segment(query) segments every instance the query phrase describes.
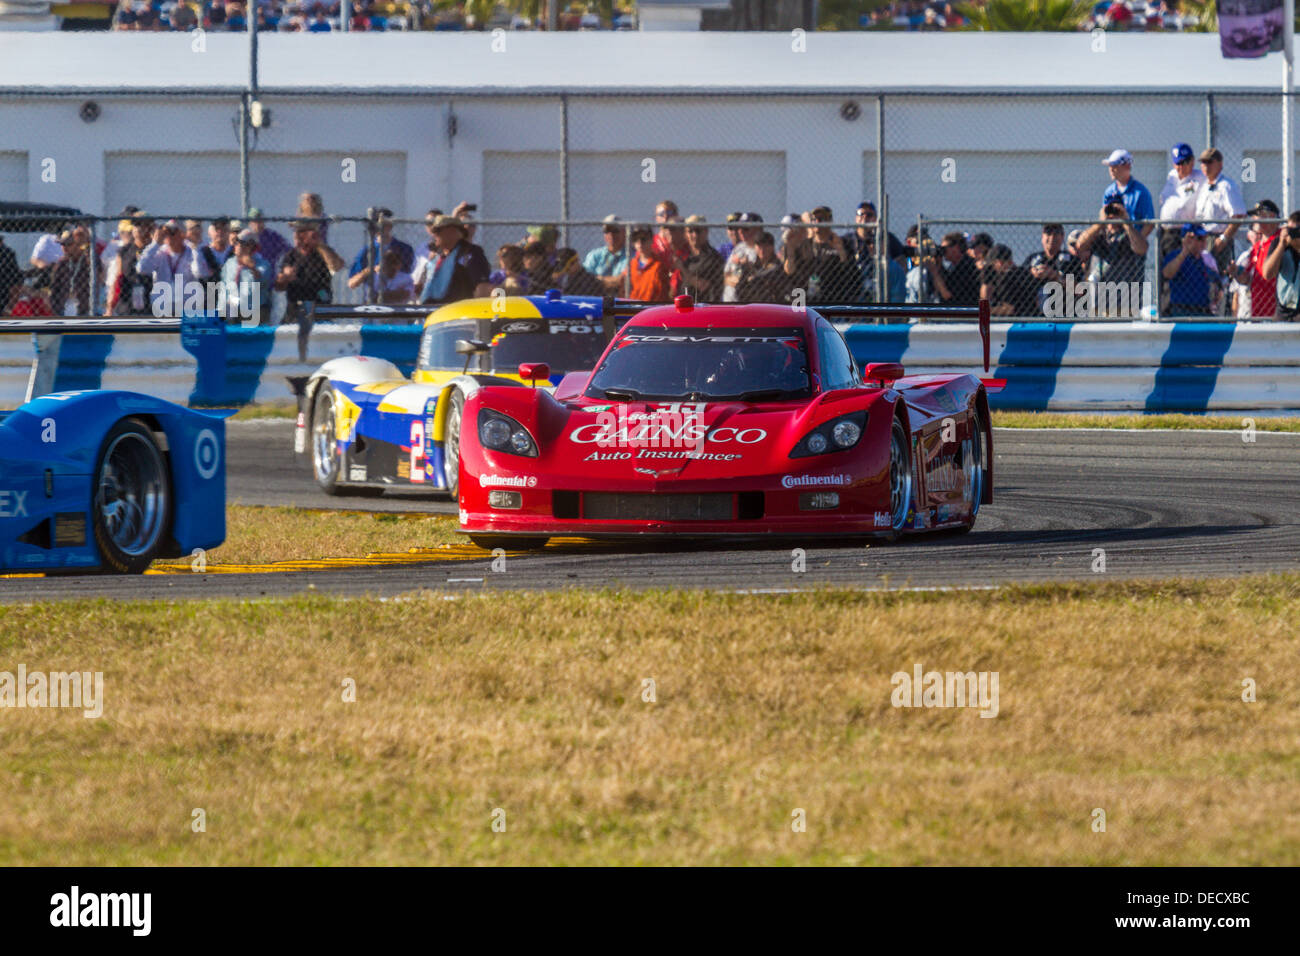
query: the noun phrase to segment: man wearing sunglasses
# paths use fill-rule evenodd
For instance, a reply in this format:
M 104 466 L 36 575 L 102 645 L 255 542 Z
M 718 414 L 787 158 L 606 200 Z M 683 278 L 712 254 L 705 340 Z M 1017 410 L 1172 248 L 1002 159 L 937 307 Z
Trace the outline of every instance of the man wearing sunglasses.
M 1171 148 L 1172 166 L 1160 195 L 1161 210 L 1159 218 L 1189 221 L 1195 218 L 1197 196 L 1200 188 L 1206 181 L 1205 174 L 1197 168 L 1196 157 L 1189 144 L 1179 143 Z
M 1209 148 L 1200 153 L 1199 163 L 1207 181 L 1198 188 L 1194 218 L 1201 221 L 1207 233 L 1208 247 L 1222 271 L 1230 269 L 1234 256 L 1234 239 L 1239 224 L 1205 222 L 1203 220 L 1241 218 L 1246 214 L 1246 207 L 1239 188 L 1235 182 L 1223 174 L 1224 164 L 1223 157 L 1219 149 Z

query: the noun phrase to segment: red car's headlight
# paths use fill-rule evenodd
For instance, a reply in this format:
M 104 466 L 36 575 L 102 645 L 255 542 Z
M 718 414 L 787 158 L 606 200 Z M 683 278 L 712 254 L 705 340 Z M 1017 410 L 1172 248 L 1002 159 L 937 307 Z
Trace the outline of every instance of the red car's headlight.
M 512 418 L 493 410 L 480 408 L 478 416 L 478 433 L 480 442 L 484 447 L 497 451 L 528 457 L 538 457 L 537 445 L 524 427 Z
M 794 458 L 807 457 L 846 450 L 855 446 L 860 440 L 865 429 L 867 413 L 864 409 L 828 421 L 814 429 L 802 438 L 790 453 L 789 457 Z

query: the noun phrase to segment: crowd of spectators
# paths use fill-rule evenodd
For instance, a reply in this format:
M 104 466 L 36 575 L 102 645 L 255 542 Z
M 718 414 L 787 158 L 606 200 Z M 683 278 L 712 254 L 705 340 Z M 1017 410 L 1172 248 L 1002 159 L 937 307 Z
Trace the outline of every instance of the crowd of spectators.
M 454 31 L 502 28 L 527 31 L 541 26 L 531 18 L 511 13 L 500 4 L 489 19 L 479 23 L 462 3 L 436 10 L 431 0 L 353 0 L 347 29 L 357 32 L 407 31 L 411 30 Z M 198 28 L 220 31 L 247 31 L 249 5 L 243 0 L 121 0 L 111 21 L 111 29 L 121 31 L 188 31 Z M 256 0 L 258 30 L 285 32 L 330 32 L 343 30 L 340 0 Z M 620 13 L 608 24 L 592 9 L 577 5 L 566 8 L 558 17 L 558 28 L 563 31 L 630 27 L 631 17 Z
M 1182 12 L 1178 0 L 1099 0 L 1075 25 L 1081 30 L 1103 29 L 1109 31 L 1184 31 L 1200 23 L 1196 14 Z M 859 25 L 865 29 L 922 32 L 955 30 L 971 27 L 971 18 L 966 14 L 972 11 L 978 13 L 985 8 L 987 0 L 976 0 L 958 5 L 944 0 L 894 0 L 859 17 Z M 1069 21 L 1054 28 L 1069 27 Z
M 612 295 L 659 303 L 686 292 L 703 302 L 866 303 L 878 301 L 975 305 L 985 297 L 998 317 L 1141 318 L 1154 312 L 1148 260 L 1155 260 L 1161 315 L 1294 319 L 1300 310 L 1300 212 L 1283 225 L 1277 204 L 1265 198 L 1248 210 L 1217 148 L 1196 153 L 1184 142 L 1170 149 L 1171 167 L 1157 197 L 1133 175 L 1133 156 L 1117 148 L 1102 161 L 1109 175 L 1095 219 L 1069 232 L 1059 222 L 1042 225 L 1038 248 L 1020 256 L 988 232 L 949 231 L 936 241 L 913 224 L 903 240 L 878 228 L 875 204 L 864 200 L 853 213 L 854 229 L 837 233 L 832 210 L 823 204 L 768 224 L 758 212 L 735 212 L 714 224 L 666 199 L 653 207 L 653 227 L 610 214 L 603 222 L 601 244 L 585 250 L 560 245 L 556 226 L 536 224 L 489 255 L 475 242 L 477 206 L 463 202 L 449 214 L 430 208 L 424 219 L 426 238 L 414 246 L 395 236 L 393 212 L 376 209 L 364 247 L 337 253 L 329 241 L 329 224 L 320 195 L 303 193 L 287 237 L 269 226 L 256 208 L 244 222 L 157 221 L 135 206 L 124 209 L 114 236 L 90 249 L 91 230 L 79 223 L 39 238 L 26 268 L 0 241 L 0 293 L 18 314 L 88 314 L 102 301 L 105 314 L 156 314 L 150 290 L 174 280 L 223 284 L 228 303 L 247 302 L 254 294 L 265 309 L 272 290 L 283 293 L 289 308 L 333 302 L 337 273 L 356 298 L 372 303 L 435 305 L 476 296 L 538 294 L 553 288 L 572 295 Z M 1086 286 L 1120 288 L 1126 295 L 1074 301 Z M 97 256 L 102 290 L 91 289 L 91 255 Z

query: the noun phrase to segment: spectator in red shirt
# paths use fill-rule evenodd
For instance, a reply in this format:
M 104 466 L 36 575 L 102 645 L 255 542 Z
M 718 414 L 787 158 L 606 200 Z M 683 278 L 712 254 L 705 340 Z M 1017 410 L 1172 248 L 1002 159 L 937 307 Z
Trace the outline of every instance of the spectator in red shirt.
M 654 255 L 653 239 L 649 229 L 639 228 L 632 232 L 634 253 L 628 260 L 627 271 L 630 287 L 630 298 L 637 301 L 656 302 L 665 302 L 669 299 L 670 277 L 662 261 Z
M 653 242 L 653 254 L 663 262 L 669 274 L 672 294 L 677 294 L 681 291 L 682 279 L 681 270 L 691 253 L 678 207 L 672 200 L 664 200 L 658 204 L 655 210 L 655 221 L 661 224 Z
M 12 315 L 19 317 L 52 317 L 52 311 L 43 291 L 37 289 L 29 278 L 21 287 L 12 308 Z
M 1234 277 L 1240 284 L 1249 286 L 1251 317 L 1256 318 L 1275 318 L 1277 311 L 1276 279 L 1267 279 L 1264 274 L 1264 265 L 1278 239 L 1280 227 L 1277 223 L 1255 221 L 1254 230 L 1257 237 L 1252 243 L 1248 255 L 1248 265 L 1243 269 L 1238 269 Z M 1260 219 L 1280 219 L 1280 210 L 1271 200 L 1263 199 L 1249 213 Z

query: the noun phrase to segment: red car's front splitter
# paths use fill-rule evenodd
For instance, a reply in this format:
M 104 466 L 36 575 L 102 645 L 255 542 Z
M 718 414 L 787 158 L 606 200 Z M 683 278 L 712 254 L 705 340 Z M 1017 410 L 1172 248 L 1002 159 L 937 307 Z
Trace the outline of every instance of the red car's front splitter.
M 468 533 L 538 536 L 626 537 L 659 536 L 756 537 L 830 535 L 858 536 L 885 533 L 891 529 L 887 506 L 871 507 L 881 496 L 872 489 L 840 489 L 840 506 L 832 509 L 799 511 L 799 493 L 786 491 L 729 493 L 737 500 L 730 520 L 686 519 L 676 520 L 648 519 L 588 518 L 583 512 L 584 497 L 578 493 L 560 493 L 565 496 L 557 502 L 549 490 L 519 490 L 520 508 L 500 509 L 484 507 L 486 494 L 461 494 L 460 529 Z M 671 492 L 626 492 L 627 497 L 692 494 L 675 490 Z M 741 517 L 745 509 L 762 508 L 758 517 Z M 568 513 L 558 517 L 556 511 Z

